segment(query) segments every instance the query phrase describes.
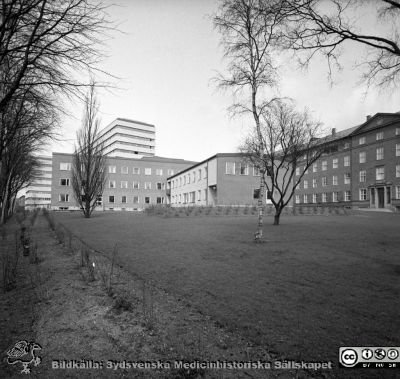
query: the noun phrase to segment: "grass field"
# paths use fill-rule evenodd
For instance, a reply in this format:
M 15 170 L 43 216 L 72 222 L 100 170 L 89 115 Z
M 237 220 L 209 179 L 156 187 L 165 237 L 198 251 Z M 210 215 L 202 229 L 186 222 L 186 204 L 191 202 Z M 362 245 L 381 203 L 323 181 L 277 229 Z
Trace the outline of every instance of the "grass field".
M 321 360 L 337 361 L 339 346 L 397 346 L 399 339 L 398 325 L 400 261 L 400 218 L 398 214 L 368 212 L 345 216 L 290 216 L 282 218 L 282 226 L 272 226 L 272 217 L 266 217 L 264 231 L 267 241 L 256 245 L 252 240 L 256 222 L 255 217 L 206 217 L 164 218 L 124 212 L 97 213 L 90 219 L 85 219 L 78 213 L 56 213 L 55 217 L 74 233 L 99 250 L 111 252 L 115 243 L 119 243 L 119 261 L 126 269 L 147 279 L 190 304 L 204 314 L 210 315 L 215 322 L 231 330 L 236 330 L 255 344 L 288 359 Z

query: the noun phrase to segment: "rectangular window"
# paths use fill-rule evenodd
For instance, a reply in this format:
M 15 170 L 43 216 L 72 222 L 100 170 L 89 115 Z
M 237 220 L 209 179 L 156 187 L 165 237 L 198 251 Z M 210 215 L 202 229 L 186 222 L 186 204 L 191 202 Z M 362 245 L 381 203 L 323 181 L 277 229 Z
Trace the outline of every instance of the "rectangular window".
M 332 163 L 332 167 L 333 169 L 338 168 L 338 159 L 336 158 L 334 159 L 333 159 Z
M 136 167 L 133 167 L 133 174 L 140 174 L 140 168 Z
M 126 181 L 121 181 L 121 188 L 128 188 L 128 182 Z
M 327 177 L 322 177 L 322 186 L 325 187 L 327 186 Z
M 70 171 L 71 169 L 71 163 L 60 163 L 60 170 L 63 171 Z
M 359 199 L 360 201 L 364 201 L 367 200 L 367 189 L 363 188 L 359 189 Z
M 380 147 L 376 149 L 376 160 L 380 160 L 384 159 L 384 148 L 382 147 Z
M 147 175 L 147 176 L 152 174 L 152 169 L 150 168 L 145 168 L 145 175 Z
M 308 181 L 306 180 L 304 180 L 303 187 L 305 189 L 309 188 L 308 187 Z
M 122 166 L 121 169 L 121 174 L 128 174 L 128 166 Z
M 138 204 L 139 202 L 139 197 L 138 196 L 134 196 L 133 198 L 133 202 L 134 204 Z
M 359 163 L 365 163 L 366 161 L 366 152 L 360 152 L 359 155 Z
M 400 165 L 396 165 L 396 177 L 399 178 L 400 176 Z
M 322 193 L 322 202 L 325 203 L 327 202 L 327 194 L 326 193 Z
M 157 197 L 156 199 L 156 203 L 159 204 L 163 204 L 164 202 L 164 198 L 162 197 Z
M 312 196 L 312 201 L 313 203 L 317 203 L 317 194 L 314 193 Z
M 114 180 L 110 181 L 109 182 L 109 188 L 116 188 L 116 181 Z
M 198 171 L 198 181 L 200 181 L 202 176 L 202 172 L 200 168 Z
M 167 175 L 170 176 L 174 175 L 174 170 L 172 169 L 168 169 L 167 171 Z
M 115 201 L 115 197 L 112 195 L 110 195 L 108 201 L 109 199 L 109 203 L 114 203 Z
M 296 171 L 295 172 L 298 177 L 300 174 L 300 168 L 298 167 L 296 167 Z
M 359 181 L 361 182 L 365 182 L 366 180 L 366 172 L 365 170 L 361 170 L 359 173 Z
M 192 174 L 193 184 L 196 180 L 196 173 L 194 170 Z
M 239 170 L 240 175 L 248 175 L 249 173 L 249 169 L 247 164 L 245 164 L 241 163 L 240 166 L 240 172 Z
M 70 179 L 68 178 L 61 178 L 60 181 L 60 186 L 69 186 L 70 184 Z
M 189 185 L 191 180 L 190 179 L 190 174 L 188 174 L 187 177 L 187 182 Z
M 298 204 L 300 203 L 300 195 L 295 195 L 295 203 Z
M 157 190 L 162 190 L 162 183 L 159 182 L 155 185 L 157 185 Z
M 307 194 L 304 194 L 303 197 L 303 203 L 306 204 L 307 204 L 308 200 Z
M 144 189 L 151 189 L 151 182 L 145 182 L 144 185 Z
M 259 199 L 260 195 L 260 189 L 254 189 L 253 192 L 253 199 Z
M 332 185 L 338 185 L 338 177 L 337 176 L 333 176 L 332 179 Z
M 332 202 L 337 202 L 338 200 L 338 193 L 336 192 L 332 192 Z
M 208 178 L 207 177 L 208 171 L 208 167 L 205 167 L 204 170 L 204 179 Z
M 400 127 L 396 127 L 396 130 L 395 135 L 400 135 Z
M 365 144 L 366 140 L 365 135 L 364 137 L 360 137 L 359 140 L 359 145 Z
M 139 189 L 139 182 L 137 181 L 133 181 L 133 188 L 135 189 Z
M 344 184 L 350 184 L 350 180 L 351 176 L 350 173 L 345 173 L 344 176 Z
M 196 191 L 198 192 L 197 196 L 197 200 L 200 201 L 201 201 L 201 190 Z
M 306 174 L 306 176 L 309 172 L 308 167 L 306 170 L 305 168 L 304 174 Z
M 345 156 L 344 159 L 344 165 L 345 167 L 350 166 L 350 156 Z
M 314 163 L 313 166 L 313 172 L 317 172 L 317 165 L 318 167 L 317 163 Z
M 376 135 L 376 140 L 382 140 L 384 135 L 384 133 L 382 132 L 378 132 Z
M 322 161 L 322 171 L 326 171 L 327 169 L 327 161 Z
M 400 156 L 400 144 L 396 144 L 396 156 Z
M 316 188 L 317 186 L 317 179 L 313 179 L 313 183 L 312 181 L 313 185 L 313 188 Z
M 69 194 L 59 194 L 59 202 L 69 202 Z
M 156 175 L 158 176 L 162 176 L 163 174 L 163 170 L 161 169 L 156 169 Z
M 116 166 L 109 166 L 109 173 L 116 173 Z
M 345 191 L 344 195 L 345 201 L 350 201 L 351 199 L 351 191 Z
M 150 202 L 150 197 L 145 197 L 145 204 L 149 204 Z
M 234 175 L 235 173 L 235 163 L 233 162 L 226 162 L 226 174 L 230 175 Z
M 396 186 L 396 199 L 400 199 L 400 186 Z
M 376 179 L 377 181 L 382 180 L 386 179 L 385 178 L 385 173 L 384 166 L 379 166 L 381 167 L 376 167 Z
M 122 196 L 121 199 L 121 203 L 127 203 L 127 197 L 126 196 Z
M 102 206 L 102 196 L 98 196 L 96 199 L 96 206 Z

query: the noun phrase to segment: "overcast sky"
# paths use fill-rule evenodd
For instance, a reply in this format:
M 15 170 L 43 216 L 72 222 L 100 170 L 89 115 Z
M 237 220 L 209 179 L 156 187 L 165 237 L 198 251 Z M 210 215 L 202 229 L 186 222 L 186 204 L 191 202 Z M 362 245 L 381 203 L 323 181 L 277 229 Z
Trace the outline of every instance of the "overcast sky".
M 156 125 L 156 154 L 160 156 L 181 158 L 200 161 L 216 153 L 236 151 L 249 126 L 245 120 L 230 119 L 226 110 L 233 98 L 227 93 L 220 92 L 211 81 L 217 71 L 224 72 L 225 62 L 222 57 L 223 52 L 219 42 L 218 32 L 214 30 L 210 17 L 217 9 L 217 0 L 119 0 L 116 7 L 110 9 L 110 18 L 120 24 L 119 29 L 124 33 L 115 33 L 112 39 L 107 42 L 108 57 L 101 68 L 122 79 L 118 83 L 120 90 L 111 92 L 99 91 L 102 126 L 106 126 L 117 117 L 128 118 Z M 339 130 L 354 126 L 363 122 L 368 114 L 400 111 L 400 92 L 381 92 L 370 90 L 365 97 L 365 87 L 358 85 L 359 73 L 352 67 L 353 57 L 363 52 L 354 48 L 346 51 L 343 61 L 346 68 L 335 75 L 335 85 L 331 86 L 327 78 L 327 68 L 323 61 L 314 61 L 307 72 L 302 72 L 290 60 L 282 61 L 280 95 L 294 98 L 299 108 L 307 107 L 313 114 L 328 129 L 335 127 Z M 65 118 L 60 134 L 61 141 L 52 143 L 47 152 L 72 152 L 76 130 L 80 127 L 82 104 L 71 104 L 68 109 L 74 117 Z M 361 14 L 366 24 L 374 28 L 373 19 Z

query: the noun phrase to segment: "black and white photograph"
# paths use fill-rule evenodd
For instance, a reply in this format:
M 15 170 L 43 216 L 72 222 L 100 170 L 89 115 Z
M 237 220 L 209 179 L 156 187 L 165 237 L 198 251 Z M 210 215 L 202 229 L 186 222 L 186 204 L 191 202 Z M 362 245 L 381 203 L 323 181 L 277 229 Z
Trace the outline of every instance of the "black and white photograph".
M 218 379 L 399 378 L 400 357 L 400 0 L 0 0 L 0 378 L 87 378 Z

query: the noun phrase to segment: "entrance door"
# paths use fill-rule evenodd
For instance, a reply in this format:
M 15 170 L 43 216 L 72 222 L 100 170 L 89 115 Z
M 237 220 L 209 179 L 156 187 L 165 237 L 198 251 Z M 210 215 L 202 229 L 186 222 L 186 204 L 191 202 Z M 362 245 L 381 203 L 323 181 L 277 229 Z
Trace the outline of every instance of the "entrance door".
M 377 187 L 378 201 L 378 207 L 380 208 L 384 208 L 384 187 L 379 187 L 378 189 Z

